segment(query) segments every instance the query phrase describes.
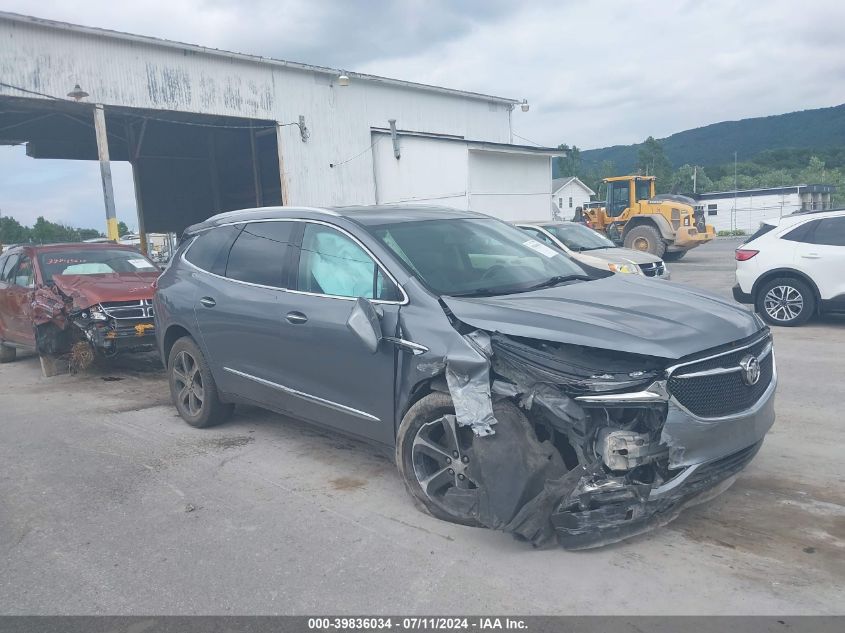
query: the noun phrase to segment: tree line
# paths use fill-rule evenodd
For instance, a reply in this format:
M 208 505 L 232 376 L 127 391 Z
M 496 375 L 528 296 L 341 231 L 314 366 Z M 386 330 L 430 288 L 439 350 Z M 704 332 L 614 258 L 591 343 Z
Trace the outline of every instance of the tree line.
M 694 191 L 698 193 L 789 186 L 799 184 L 831 184 L 837 187 L 836 200 L 845 199 L 845 146 L 815 150 L 789 148 L 763 151 L 750 158 L 739 161 L 706 166 L 685 164 L 675 168 L 667 157 L 662 143 L 650 136 L 638 149 L 636 173 L 657 176 L 656 193 L 675 193 L 688 194 Z M 581 159 L 581 149 L 561 143 L 557 148 L 567 152 L 567 156 L 555 159 L 553 177 L 577 176 L 594 191 L 599 192 L 603 178 L 622 175 L 611 160 L 604 161 L 597 166 L 585 164 Z
M 4 245 L 24 243 L 30 243 L 43 244 L 65 242 L 79 242 L 90 239 L 102 238 L 106 236 L 97 229 L 83 228 L 76 228 L 60 223 L 50 222 L 41 215 L 31 227 L 23 225 L 13 217 L 4 215 L 0 219 L 0 244 Z M 117 224 L 120 237 L 130 232 L 126 224 L 122 221 Z

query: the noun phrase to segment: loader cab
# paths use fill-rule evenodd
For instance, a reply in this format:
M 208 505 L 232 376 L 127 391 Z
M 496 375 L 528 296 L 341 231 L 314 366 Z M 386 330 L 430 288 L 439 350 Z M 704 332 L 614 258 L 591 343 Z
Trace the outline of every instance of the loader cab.
M 615 218 L 621 216 L 627 209 L 632 207 L 639 201 L 652 199 L 655 194 L 655 177 L 644 177 L 630 176 L 628 177 L 609 178 L 605 180 L 607 187 L 607 216 Z

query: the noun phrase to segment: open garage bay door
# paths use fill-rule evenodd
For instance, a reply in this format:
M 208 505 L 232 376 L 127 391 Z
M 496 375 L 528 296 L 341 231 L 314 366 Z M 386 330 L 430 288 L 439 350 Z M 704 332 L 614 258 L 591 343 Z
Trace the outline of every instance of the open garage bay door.
M 181 232 L 184 228 L 219 212 L 250 207 L 282 204 L 276 123 L 270 121 L 104 106 L 110 161 L 129 161 L 133 168 L 140 227 L 146 232 Z M 7 97 L 0 99 L 0 145 L 26 145 L 26 155 L 36 159 L 98 160 L 94 121 L 94 104 Z

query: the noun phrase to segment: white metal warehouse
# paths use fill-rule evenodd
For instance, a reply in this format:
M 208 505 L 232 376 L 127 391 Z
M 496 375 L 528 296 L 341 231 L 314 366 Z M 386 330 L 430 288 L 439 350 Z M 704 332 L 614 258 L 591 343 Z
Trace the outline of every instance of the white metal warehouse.
M 319 67 L 0 12 L 0 144 L 25 144 L 29 157 L 100 160 L 108 180 L 108 160 L 126 160 L 133 165 L 141 230 L 177 231 L 218 211 L 273 204 L 318 205 L 430 202 L 512 218 L 544 218 L 550 216 L 551 159 L 559 150 L 512 145 L 512 117 L 525 116 L 516 100 Z M 109 190 L 105 189 L 106 209 L 109 214 Z

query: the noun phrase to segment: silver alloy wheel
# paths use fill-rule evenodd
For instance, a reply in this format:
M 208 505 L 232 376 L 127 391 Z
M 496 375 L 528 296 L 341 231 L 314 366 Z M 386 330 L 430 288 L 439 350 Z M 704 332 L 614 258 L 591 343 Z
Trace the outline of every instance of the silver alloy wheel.
M 767 314 L 774 320 L 784 322 L 792 321 L 800 315 L 804 306 L 804 300 L 803 296 L 796 288 L 786 285 L 778 285 L 770 289 L 764 297 L 764 308 Z
M 205 396 L 199 365 L 194 357 L 186 351 L 180 351 L 174 360 L 172 372 L 178 392 L 177 398 L 187 412 L 192 416 L 196 416 L 200 414 Z
M 472 440 L 472 431 L 465 427 L 457 428 L 455 415 L 445 415 L 435 420 L 422 425 L 415 435 L 412 446 L 412 460 L 415 477 L 426 496 L 445 511 L 453 514 L 461 511 L 451 506 L 445 494 L 451 489 L 476 490 L 479 485 L 469 476 L 468 468 L 470 457 L 467 452 Z

